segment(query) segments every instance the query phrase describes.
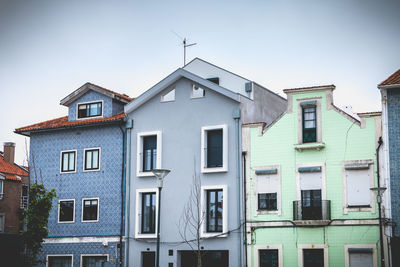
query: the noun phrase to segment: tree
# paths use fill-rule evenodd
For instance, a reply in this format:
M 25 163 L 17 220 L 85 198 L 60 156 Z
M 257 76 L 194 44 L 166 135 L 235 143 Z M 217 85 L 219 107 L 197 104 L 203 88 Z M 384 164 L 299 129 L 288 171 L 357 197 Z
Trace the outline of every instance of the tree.
M 197 267 L 202 267 L 201 252 L 201 244 L 200 246 L 201 238 L 200 234 L 202 226 L 205 219 L 205 213 L 202 209 L 201 200 L 201 180 L 199 175 L 195 171 L 192 178 L 192 183 L 190 191 L 189 197 L 185 205 L 180 218 L 178 228 L 179 226 L 179 233 L 184 242 L 189 246 L 196 255 L 197 263 Z
M 29 200 L 28 209 L 23 212 L 24 222 L 26 225 L 26 229 L 21 234 L 25 248 L 23 258 L 23 266 L 34 266 L 38 263 L 37 256 L 41 251 L 43 240 L 48 236 L 48 229 L 47 229 L 49 214 L 52 207 L 52 201 L 56 194 L 55 190 L 53 189 L 49 191 L 41 184 L 35 183 L 31 185 L 29 191 Z

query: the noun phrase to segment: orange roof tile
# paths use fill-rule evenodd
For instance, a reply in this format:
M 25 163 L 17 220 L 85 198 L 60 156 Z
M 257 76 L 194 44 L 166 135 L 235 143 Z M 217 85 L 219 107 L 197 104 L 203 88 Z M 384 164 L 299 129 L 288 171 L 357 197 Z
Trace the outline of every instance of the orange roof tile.
M 18 166 L 19 165 L 8 163 L 10 162 L 6 162 L 3 157 L 3 154 L 0 154 L 0 173 L 2 173 L 5 177 L 6 179 L 13 180 L 21 181 L 21 178 L 20 178 L 15 175 L 22 176 L 28 176 L 28 172 L 25 171 Z
M 15 132 L 21 134 L 28 132 L 47 129 L 53 129 L 78 126 L 84 125 L 99 124 L 121 120 L 125 117 L 125 113 L 121 113 L 111 117 L 103 118 L 99 118 L 82 120 L 72 121 L 68 121 L 68 116 L 66 116 L 46 121 L 27 126 L 21 127 L 16 129 Z
M 134 98 L 132 98 L 124 94 L 121 94 L 111 90 L 95 84 L 91 83 L 88 84 L 90 84 L 103 89 L 122 98 L 127 100 L 130 101 L 134 100 Z
M 385 80 L 378 85 L 379 86 L 391 85 L 395 85 L 399 84 L 400 86 L 400 69 L 399 69 Z

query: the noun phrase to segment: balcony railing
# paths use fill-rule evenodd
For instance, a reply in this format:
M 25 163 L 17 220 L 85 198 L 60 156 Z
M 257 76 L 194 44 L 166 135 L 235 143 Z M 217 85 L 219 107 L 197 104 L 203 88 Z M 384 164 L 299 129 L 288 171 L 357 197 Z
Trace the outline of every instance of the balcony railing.
M 293 201 L 293 218 L 295 221 L 306 220 L 330 220 L 331 216 L 330 211 L 330 200 L 320 200 L 318 201 L 307 202 L 305 201 Z

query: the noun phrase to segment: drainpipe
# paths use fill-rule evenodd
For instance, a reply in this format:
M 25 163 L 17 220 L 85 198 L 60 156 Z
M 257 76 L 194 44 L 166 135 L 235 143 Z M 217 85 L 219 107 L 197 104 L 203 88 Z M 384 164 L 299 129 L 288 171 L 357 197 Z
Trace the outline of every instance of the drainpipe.
M 126 186 L 125 190 L 126 190 L 125 196 L 126 194 L 125 224 L 125 262 L 124 266 L 127 267 L 129 266 L 129 253 L 130 229 L 129 225 L 130 219 L 130 191 L 131 169 L 131 131 L 133 127 L 133 121 L 132 119 L 128 119 L 125 126 L 126 128 L 126 166 L 125 170 L 126 182 Z
M 243 235 L 244 241 L 243 243 L 245 244 L 244 249 L 244 266 L 246 267 L 248 266 L 247 257 L 248 259 L 247 250 L 247 217 L 246 194 L 246 183 L 247 179 L 246 168 L 246 151 L 242 151 L 243 163 L 243 199 L 242 203 L 243 207 L 244 228 Z
M 381 267 L 385 267 L 385 263 L 383 241 L 382 221 L 381 212 L 381 201 L 378 201 L 379 223 L 380 241 L 380 245 L 381 263 Z M 377 170 L 377 185 L 379 189 L 380 187 L 380 179 L 379 154 L 379 150 L 383 142 L 382 139 L 382 137 L 379 137 L 378 144 L 378 146 L 376 150 Z M 379 190 L 377 193 L 380 194 Z M 382 196 L 378 196 L 379 198 Z
M 238 218 L 239 233 L 238 254 L 238 262 L 240 266 L 243 266 L 242 257 L 242 237 L 241 230 L 242 232 L 241 207 L 242 203 L 241 198 L 241 190 L 240 169 L 240 156 L 241 158 L 240 151 L 240 118 L 241 112 L 239 107 L 238 109 L 234 110 L 233 115 L 235 122 L 236 144 L 236 169 L 237 191 L 237 202 L 238 212 L 237 210 Z
M 122 267 L 122 263 L 124 259 L 123 256 L 123 250 L 122 245 L 123 241 L 124 223 L 124 209 L 125 205 L 124 198 L 125 194 L 124 193 L 124 189 L 125 169 L 125 163 L 126 165 L 125 158 L 125 148 L 126 150 L 125 141 L 126 136 L 125 134 L 125 130 L 120 125 L 120 129 L 122 134 L 122 166 L 121 173 L 121 189 L 120 187 L 121 193 L 121 212 L 120 217 L 121 215 L 120 230 L 119 251 L 120 255 L 119 260 L 119 266 Z

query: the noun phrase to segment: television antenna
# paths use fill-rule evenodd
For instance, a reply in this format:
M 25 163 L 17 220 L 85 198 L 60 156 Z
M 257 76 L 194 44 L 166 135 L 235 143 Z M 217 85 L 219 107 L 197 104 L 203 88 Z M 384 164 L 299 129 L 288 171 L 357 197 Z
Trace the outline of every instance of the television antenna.
M 189 45 L 188 40 L 185 36 L 185 38 L 182 37 L 174 31 L 171 32 L 174 33 L 177 37 L 181 39 L 182 41 L 184 53 L 183 62 L 185 67 L 186 63 L 186 48 L 189 47 L 196 45 L 198 44 L 196 43 L 190 43 Z

